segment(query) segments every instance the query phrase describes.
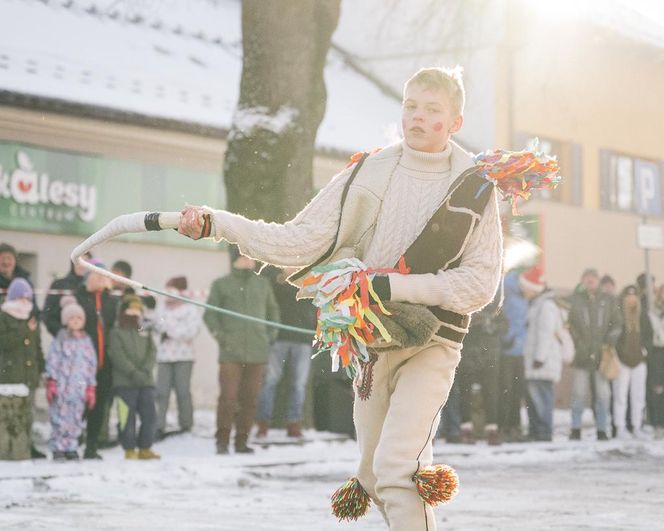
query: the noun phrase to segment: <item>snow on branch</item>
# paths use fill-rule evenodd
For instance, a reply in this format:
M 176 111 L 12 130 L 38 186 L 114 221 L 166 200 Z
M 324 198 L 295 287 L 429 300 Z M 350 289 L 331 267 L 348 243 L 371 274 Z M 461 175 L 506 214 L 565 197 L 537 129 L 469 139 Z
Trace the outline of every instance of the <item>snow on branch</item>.
M 270 114 L 268 108 L 263 106 L 247 107 L 237 109 L 233 118 L 233 125 L 230 137 L 235 137 L 239 136 L 244 137 L 250 136 L 258 129 L 266 130 L 278 135 L 280 134 L 294 123 L 298 116 L 298 111 L 292 107 L 284 105 L 280 107 L 275 114 Z

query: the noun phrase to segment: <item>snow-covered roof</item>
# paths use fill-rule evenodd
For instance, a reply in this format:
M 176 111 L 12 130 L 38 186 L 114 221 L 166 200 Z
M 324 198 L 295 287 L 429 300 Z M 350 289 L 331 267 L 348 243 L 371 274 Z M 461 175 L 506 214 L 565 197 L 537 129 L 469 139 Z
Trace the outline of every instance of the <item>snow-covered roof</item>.
M 109 0 L 3 0 L 2 12 L 4 21 L 0 49 L 0 90 L 15 93 L 224 129 L 229 129 L 238 97 L 242 64 L 240 6 L 239 0 L 220 0 L 196 3 L 194 9 L 191 2 L 166 2 L 140 3 L 141 12 L 132 12 L 131 2 L 113 2 Z M 385 143 L 399 116 L 399 102 L 381 92 L 373 83 L 349 68 L 332 52 L 325 72 L 328 94 L 327 110 L 316 139 L 319 147 L 348 151 L 372 148 Z

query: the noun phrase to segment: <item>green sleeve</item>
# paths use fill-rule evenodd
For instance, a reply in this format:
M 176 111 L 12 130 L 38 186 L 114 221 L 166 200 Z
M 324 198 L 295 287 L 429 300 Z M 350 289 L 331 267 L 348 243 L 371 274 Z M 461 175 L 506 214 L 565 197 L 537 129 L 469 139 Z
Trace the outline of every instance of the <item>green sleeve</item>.
M 270 321 L 277 322 L 281 322 L 280 310 L 271 285 L 266 281 L 268 291 L 267 304 L 267 315 L 266 319 Z M 271 326 L 268 330 L 268 336 L 271 344 L 277 339 L 279 333 L 279 329 Z
M 156 347 L 154 341 L 150 335 L 146 344 L 147 352 L 147 356 L 144 358 L 140 368 L 141 373 L 143 374 L 145 379 L 150 380 L 152 372 L 154 369 L 156 361 Z
M 44 355 L 41 343 L 41 334 L 39 326 L 39 323 L 37 323 L 36 337 L 37 351 L 37 362 L 40 374 L 44 373 L 46 368 L 45 358 Z
M 135 378 L 135 374 L 139 371 L 139 368 L 135 366 L 129 358 L 126 346 L 123 340 L 122 334 L 116 329 L 112 329 L 110 336 L 110 341 L 109 356 L 111 359 L 113 364 L 113 368 L 126 375 L 132 380 Z
M 203 316 L 204 323 L 211 334 L 216 340 L 219 340 L 221 334 L 222 326 L 221 313 L 212 310 L 206 309 Z M 223 307 L 222 280 L 217 280 L 212 284 L 208 298 L 206 302 L 212 306 Z
M 149 365 L 148 369 L 151 370 L 154 368 L 156 361 L 156 346 L 152 337 L 150 336 L 148 339 L 148 355 L 147 360 Z

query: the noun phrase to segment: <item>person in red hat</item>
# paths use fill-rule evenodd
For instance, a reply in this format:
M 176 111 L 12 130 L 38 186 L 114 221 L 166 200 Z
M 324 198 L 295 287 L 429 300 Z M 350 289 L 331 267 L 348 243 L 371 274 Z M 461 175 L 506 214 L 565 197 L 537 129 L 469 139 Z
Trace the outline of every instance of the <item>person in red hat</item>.
M 536 265 L 522 273 L 519 277 L 519 281 L 522 292 L 530 301 L 545 291 L 546 287 L 541 266 Z
M 520 275 L 521 290 L 529 301 L 528 326 L 524 346 L 524 366 L 527 385 L 526 397 L 529 420 L 529 438 L 534 441 L 551 441 L 553 433 L 554 384 L 560 380 L 562 369 L 562 349 L 558 335 L 564 325 L 562 314 L 555 300 L 553 292 L 546 286 L 540 266 L 535 266 Z
M 85 280 L 75 292 L 76 299 L 85 312 L 85 331 L 91 339 L 96 351 L 97 359 L 97 376 L 96 401 L 94 407 L 88 411 L 87 419 L 85 459 L 103 459 L 98 452 L 102 429 L 105 423 L 106 415 L 112 399 L 112 365 L 108 355 L 108 351 L 110 340 L 110 332 L 116 320 L 117 308 L 117 299 L 110 295 L 110 280 L 96 272 L 90 272 L 85 274 Z M 98 260 L 94 259 L 89 262 L 104 269 L 104 264 Z

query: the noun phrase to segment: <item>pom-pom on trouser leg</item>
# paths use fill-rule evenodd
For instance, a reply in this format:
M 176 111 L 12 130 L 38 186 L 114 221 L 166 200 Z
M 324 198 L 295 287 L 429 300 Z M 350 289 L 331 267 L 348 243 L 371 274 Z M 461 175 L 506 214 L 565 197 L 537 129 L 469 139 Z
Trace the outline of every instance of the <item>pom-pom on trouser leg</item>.
M 423 501 L 414 475 L 432 464 L 432 440 L 436 432 L 441 410 L 449 393 L 460 357 L 460 349 L 448 343 L 432 342 L 426 346 L 380 353 L 374 367 L 372 391 L 368 399 L 362 400 L 356 397 L 354 415 L 361 455 L 358 477 L 365 491 L 382 507 L 391 531 L 434 531 L 436 527 L 432 506 Z

